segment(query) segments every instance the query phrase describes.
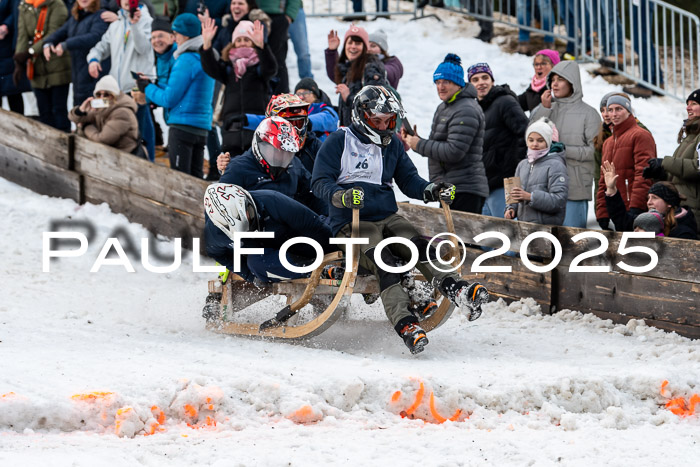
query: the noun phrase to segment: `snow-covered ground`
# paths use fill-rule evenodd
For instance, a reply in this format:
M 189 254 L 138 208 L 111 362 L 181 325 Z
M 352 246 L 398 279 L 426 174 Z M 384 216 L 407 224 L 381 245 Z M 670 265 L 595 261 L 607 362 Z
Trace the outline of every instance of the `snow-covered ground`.
M 103 206 L 85 205 L 38 195 L 0 178 L 0 297 L 0 466 L 266 465 L 387 464 L 458 465 L 694 465 L 700 456 L 700 422 L 697 414 L 681 418 L 664 405 L 674 397 L 687 400 L 700 391 L 700 353 L 695 342 L 650 328 L 635 320 L 622 327 L 571 310 L 544 316 L 531 298 L 509 305 L 499 302 L 488 305 L 481 320 L 470 323 L 459 313 L 433 334 L 425 353 L 412 357 L 386 321 L 379 306 L 355 301 L 347 316 L 322 335 L 303 345 L 227 337 L 206 332 L 200 313 L 210 273 L 192 273 L 193 255 L 187 253 L 179 270 L 168 274 L 149 273 L 133 258 L 134 274 L 116 266 L 103 266 L 98 273 L 89 272 L 108 235 L 121 226 L 136 243 L 149 233 Z M 431 84 L 431 73 L 447 52 L 458 52 L 466 65 L 485 60 L 491 64 L 498 82 L 509 82 L 516 91 L 526 88 L 531 72 L 531 58 L 505 55 L 496 47 L 466 37 L 453 18 L 444 23 L 388 21 L 366 23 L 369 30 L 381 27 L 388 31 L 390 50 L 401 58 L 408 73 L 398 86 L 412 121 L 426 135 L 438 100 Z M 96 228 L 95 238 L 85 256 L 52 261 L 50 273 L 42 273 L 42 234 L 54 219 L 89 220 Z M 671 154 L 684 107 L 671 99 L 634 100 L 640 119 L 654 131 L 661 154 Z M 348 24 L 322 19 L 309 21 L 315 75 L 324 89 L 331 91 L 321 60 L 327 30 L 337 27 L 342 35 Z M 586 99 L 593 107 L 612 86 L 583 74 Z M 158 249 L 172 252 L 172 243 L 161 239 Z M 427 164 L 414 155 L 422 173 L 427 174 Z

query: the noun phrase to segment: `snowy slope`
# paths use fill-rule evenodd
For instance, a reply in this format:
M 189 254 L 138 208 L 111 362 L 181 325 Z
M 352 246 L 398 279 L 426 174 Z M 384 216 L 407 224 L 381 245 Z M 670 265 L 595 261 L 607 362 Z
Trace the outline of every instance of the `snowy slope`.
M 97 273 L 88 272 L 106 239 L 115 228 L 123 227 L 134 240 L 149 236 L 144 229 L 111 212 L 107 205 L 93 206 L 40 196 L 0 178 L 0 216 L 3 225 L 0 249 L 0 466 L 256 465 L 385 464 L 461 465 L 691 465 L 700 453 L 699 416 L 679 417 L 664 406 L 672 398 L 689 398 L 700 391 L 700 353 L 695 342 L 633 322 L 623 327 L 572 311 L 545 316 L 529 298 L 508 306 L 501 302 L 489 305 L 481 319 L 471 324 L 458 314 L 430 336 L 431 343 L 423 354 L 412 357 L 390 327 L 378 305 L 367 306 L 357 301 L 344 319 L 305 346 L 226 337 L 207 332 L 199 315 L 211 273 L 192 273 L 193 254 L 185 255 L 181 269 L 169 274 L 148 273 L 134 258 L 135 273 L 107 265 Z M 403 79 L 399 89 L 421 134 L 427 134 L 437 100 L 429 81 L 433 68 L 449 50 L 462 54 L 465 64 L 486 59 L 516 90 L 525 89 L 530 72 L 530 58 L 504 55 L 495 47 L 455 35 L 455 24 L 377 22 L 368 25 L 388 30 L 391 49 L 416 76 Z M 97 235 L 84 257 L 52 261 L 50 274 L 42 273 L 42 235 L 53 218 L 92 221 Z M 669 152 L 683 107 L 667 99 L 636 102 L 641 119 L 666 139 Z M 328 28 L 348 26 L 328 19 L 309 21 L 313 57 L 321 57 Z M 591 105 L 612 87 L 583 75 Z M 313 68 L 324 89 L 331 90 L 318 58 Z M 437 416 L 456 419 L 439 425 L 429 406 L 431 391 Z M 160 241 L 159 250 L 172 251 L 172 242 Z M 414 155 L 425 175 L 428 166 Z M 423 399 L 415 400 L 422 382 Z M 268 311 L 281 306 L 272 300 Z

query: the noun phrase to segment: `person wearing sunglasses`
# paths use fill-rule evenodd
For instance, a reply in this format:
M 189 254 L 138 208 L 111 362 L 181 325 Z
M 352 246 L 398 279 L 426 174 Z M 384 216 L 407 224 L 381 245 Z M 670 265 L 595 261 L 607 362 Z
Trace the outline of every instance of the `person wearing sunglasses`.
M 70 120 L 76 123 L 79 135 L 94 141 L 114 147 L 123 151 L 145 157 L 145 151 L 140 144 L 138 122 L 136 117 L 137 105 L 131 97 L 121 91 L 115 78 L 107 74 L 96 83 L 93 97 L 89 97 L 80 105 L 73 108 L 68 115 Z

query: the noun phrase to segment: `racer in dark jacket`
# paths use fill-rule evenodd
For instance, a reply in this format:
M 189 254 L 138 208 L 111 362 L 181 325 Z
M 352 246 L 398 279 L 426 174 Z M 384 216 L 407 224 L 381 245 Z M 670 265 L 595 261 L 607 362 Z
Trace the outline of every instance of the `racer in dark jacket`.
M 428 342 L 425 332 L 418 324 L 419 319 L 425 319 L 426 314 L 411 312 L 411 297 L 401 284 L 402 274 L 388 272 L 379 266 L 375 257 L 375 248 L 385 237 L 403 237 L 416 245 L 419 252 L 418 269 L 447 297 L 458 306 L 467 306 L 469 319 L 476 319 L 481 313 L 481 304 L 489 299 L 486 289 L 479 284 L 469 284 L 453 273 L 439 272 L 429 261 L 428 244 L 411 223 L 396 213 L 398 209 L 392 185 L 392 181 L 409 197 L 427 202 L 443 200 L 450 203 L 454 196 L 454 185 L 443 183 L 430 183 L 421 178 L 395 133 L 396 120 L 403 116 L 403 109 L 393 93 L 380 86 L 366 86 L 357 94 L 353 103 L 352 125 L 332 133 L 320 148 L 314 167 L 312 185 L 315 194 L 330 203 L 330 224 L 335 237 L 351 237 L 351 212 L 349 208 L 360 209 L 360 237 L 369 239 L 369 243 L 360 245 L 360 265 L 374 273 L 379 282 L 382 301 L 387 317 L 412 353 L 419 353 Z M 394 244 L 380 253 L 385 265 L 396 266 L 402 260 L 409 261 L 412 253 L 405 245 Z
M 283 243 L 289 239 L 301 236 L 309 237 L 318 242 L 324 250 L 328 249 L 328 241 L 331 235 L 328 226 L 312 211 L 302 204 L 279 192 L 268 190 L 261 190 L 249 192 L 235 185 L 216 183 L 208 186 L 205 195 L 205 238 L 207 255 L 248 281 L 274 282 L 308 276 L 309 274 L 290 271 L 283 266 L 279 259 L 279 251 Z M 256 232 L 274 232 L 274 238 L 266 239 L 242 239 L 241 248 L 263 248 L 264 252 L 259 255 L 248 255 L 242 256 L 239 269 L 234 268 L 233 232 Z M 311 246 L 299 243 L 290 248 L 286 256 L 292 264 L 299 266 L 313 263 L 316 253 Z

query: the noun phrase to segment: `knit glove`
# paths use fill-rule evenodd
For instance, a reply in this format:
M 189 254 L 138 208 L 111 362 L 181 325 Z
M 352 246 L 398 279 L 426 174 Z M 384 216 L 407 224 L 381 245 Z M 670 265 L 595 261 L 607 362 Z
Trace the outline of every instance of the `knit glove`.
M 136 81 L 136 84 L 140 92 L 145 93 L 145 90 L 148 85 L 152 83 L 149 79 L 141 78 Z
M 661 180 L 666 180 L 666 173 L 662 165 L 662 158 L 653 158 L 648 161 L 648 167 L 644 168 L 642 176 L 646 179 Z
M 333 194 L 332 201 L 333 206 L 339 208 L 362 209 L 364 206 L 364 191 L 362 187 L 353 187 L 353 188 L 338 191 Z
M 455 185 L 444 182 L 439 182 L 437 183 L 431 183 L 427 185 L 423 192 L 423 198 L 425 203 L 433 201 L 445 201 L 449 206 L 454 201 L 456 188 Z

